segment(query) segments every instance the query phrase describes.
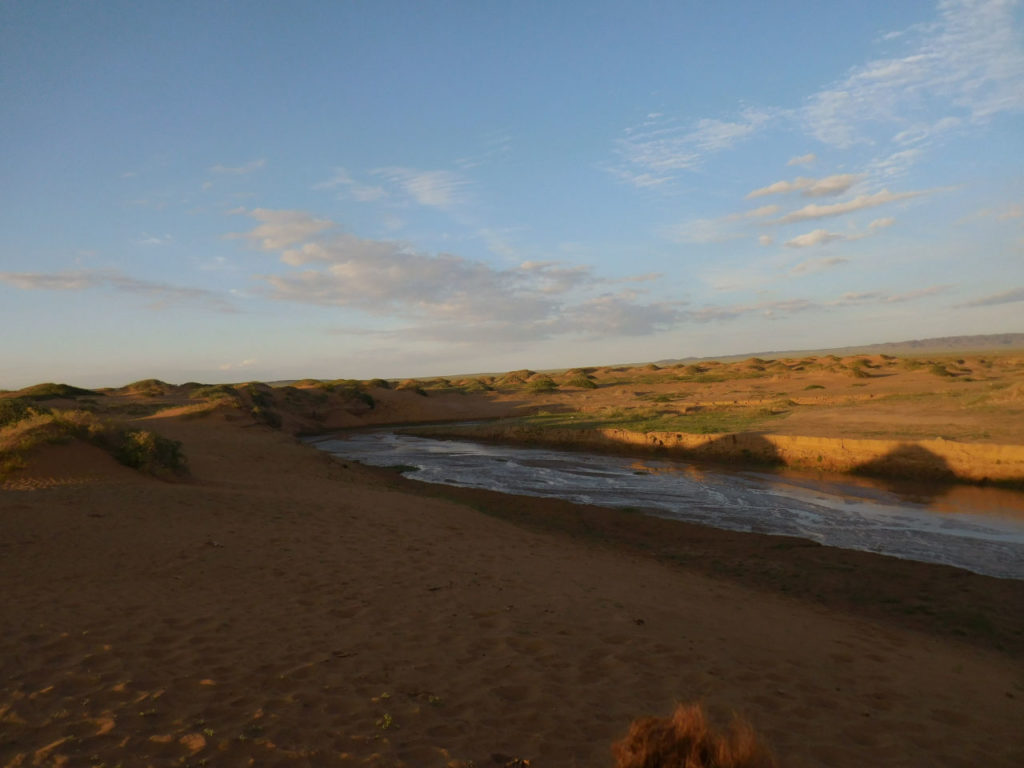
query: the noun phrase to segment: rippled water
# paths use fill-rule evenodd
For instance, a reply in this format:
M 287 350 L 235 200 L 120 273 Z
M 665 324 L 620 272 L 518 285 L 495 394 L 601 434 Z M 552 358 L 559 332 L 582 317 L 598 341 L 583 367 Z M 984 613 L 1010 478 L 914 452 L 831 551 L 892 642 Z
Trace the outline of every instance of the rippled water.
M 587 504 L 644 509 L 654 515 L 733 530 L 802 537 L 830 546 L 869 551 L 924 562 L 942 563 L 997 577 L 1024 579 L 1024 494 L 990 488 L 919 488 L 912 497 L 861 481 L 824 482 L 813 478 L 763 472 L 708 470 L 683 461 L 638 460 L 608 455 L 422 438 L 376 430 L 313 440 L 315 446 L 337 456 L 375 466 L 408 465 L 405 476 L 426 482 L 487 489 L 515 494 L 554 497 Z

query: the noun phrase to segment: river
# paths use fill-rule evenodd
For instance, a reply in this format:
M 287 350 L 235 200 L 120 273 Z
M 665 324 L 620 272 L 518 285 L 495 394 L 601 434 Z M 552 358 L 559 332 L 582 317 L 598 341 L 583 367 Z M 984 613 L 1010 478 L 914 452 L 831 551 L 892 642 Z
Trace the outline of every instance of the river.
M 374 466 L 404 466 L 403 475 L 424 482 L 479 488 L 514 494 L 560 498 L 580 503 L 642 510 L 653 515 L 732 530 L 801 537 L 829 546 L 868 551 L 918 561 L 945 564 L 1000 578 L 1024 579 L 1024 493 L 993 488 L 921 485 L 899 488 L 877 482 L 840 476 L 826 478 L 789 472 L 730 470 L 678 460 L 633 459 L 610 455 L 455 440 L 428 439 L 377 429 L 311 439 L 313 445 L 336 456 Z

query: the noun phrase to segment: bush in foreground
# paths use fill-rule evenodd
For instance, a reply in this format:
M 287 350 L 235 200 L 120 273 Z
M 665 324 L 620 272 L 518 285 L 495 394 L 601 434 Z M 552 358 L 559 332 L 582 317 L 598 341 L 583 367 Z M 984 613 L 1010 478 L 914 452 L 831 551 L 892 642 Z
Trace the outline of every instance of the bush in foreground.
M 0 474 L 23 467 L 25 454 L 43 445 L 65 443 L 76 438 L 101 448 L 125 465 L 153 475 L 166 477 L 187 474 L 187 461 L 181 449 L 181 443 L 145 430 L 134 430 L 84 411 L 36 413 L 0 429 Z
M 775 768 L 776 764 L 773 757 L 748 724 L 735 719 L 726 733 L 712 728 L 700 705 L 684 705 L 680 704 L 669 718 L 648 717 L 635 720 L 624 738 L 611 746 L 617 768 Z

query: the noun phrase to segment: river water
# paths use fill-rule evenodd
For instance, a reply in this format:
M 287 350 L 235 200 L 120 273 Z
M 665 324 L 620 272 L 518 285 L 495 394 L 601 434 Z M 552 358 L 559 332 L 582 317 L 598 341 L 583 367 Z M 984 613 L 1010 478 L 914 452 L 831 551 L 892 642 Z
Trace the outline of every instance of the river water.
M 945 564 L 1000 578 L 1024 579 L 1024 492 L 962 486 L 895 488 L 877 482 L 841 477 L 830 479 L 788 472 L 730 471 L 677 460 L 634 459 L 602 454 L 415 437 L 381 430 L 312 439 L 311 444 L 336 456 L 374 466 L 406 466 L 403 475 L 424 482 L 479 488 L 515 494 L 560 498 L 580 503 L 639 509 L 653 515 L 732 530 L 801 537 L 830 546 L 874 552 L 907 559 Z

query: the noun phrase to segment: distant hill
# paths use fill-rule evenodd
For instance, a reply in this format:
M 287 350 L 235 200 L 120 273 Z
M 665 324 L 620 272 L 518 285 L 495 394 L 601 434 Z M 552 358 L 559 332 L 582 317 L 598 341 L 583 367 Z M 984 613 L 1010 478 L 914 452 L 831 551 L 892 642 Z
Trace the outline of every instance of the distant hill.
M 771 351 L 759 351 L 727 356 L 691 357 L 679 359 L 668 359 L 656 361 L 659 366 L 701 360 L 719 360 L 725 362 L 740 360 L 755 356 L 765 359 L 787 358 L 830 355 L 845 356 L 861 354 L 888 354 L 897 356 L 918 355 L 934 355 L 1019 350 L 1024 351 L 1024 333 L 996 334 L 942 337 L 836 348 Z

